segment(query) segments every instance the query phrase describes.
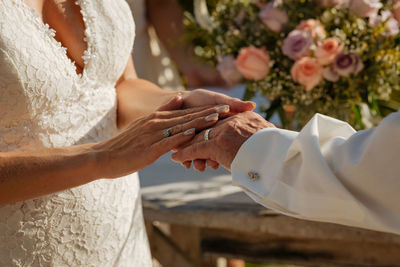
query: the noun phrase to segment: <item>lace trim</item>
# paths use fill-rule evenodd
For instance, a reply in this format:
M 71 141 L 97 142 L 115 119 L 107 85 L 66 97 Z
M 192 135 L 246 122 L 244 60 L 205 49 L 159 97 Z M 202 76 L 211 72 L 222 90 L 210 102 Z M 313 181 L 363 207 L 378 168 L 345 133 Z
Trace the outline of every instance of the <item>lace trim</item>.
M 40 31 L 50 39 L 60 50 L 70 64 L 75 73 L 80 80 L 86 77 L 87 69 L 91 64 L 92 60 L 97 58 L 95 51 L 95 46 L 93 45 L 96 41 L 96 33 L 92 29 L 91 24 L 95 22 L 96 16 L 93 12 L 90 11 L 89 4 L 87 0 L 78 0 L 74 3 L 79 6 L 83 21 L 85 26 L 84 35 L 84 42 L 86 42 L 87 48 L 84 52 L 82 58 L 84 62 L 84 67 L 82 73 L 78 73 L 77 68 L 74 61 L 69 58 L 67 54 L 67 48 L 63 46 L 61 42 L 57 41 L 55 38 L 56 32 L 49 24 L 45 23 L 41 20 L 40 16 L 35 9 L 31 8 L 22 0 L 13 0 L 18 7 L 23 8 L 29 11 L 28 13 L 32 15 L 33 20 L 38 27 Z
M 93 24 L 96 19 L 96 17 L 95 13 L 91 12 L 91 9 L 87 7 L 89 5 L 87 1 L 83 0 L 78 0 L 74 3 L 79 6 L 80 6 L 80 12 L 82 15 L 83 20 L 85 25 L 85 29 L 84 34 L 85 36 L 83 40 L 87 43 L 87 48 L 84 52 L 84 56 L 83 54 L 82 58 L 84 61 L 85 67 L 89 64 L 91 60 L 96 58 L 95 47 L 91 45 L 96 42 L 96 35 L 95 31 L 92 30 L 91 24 Z

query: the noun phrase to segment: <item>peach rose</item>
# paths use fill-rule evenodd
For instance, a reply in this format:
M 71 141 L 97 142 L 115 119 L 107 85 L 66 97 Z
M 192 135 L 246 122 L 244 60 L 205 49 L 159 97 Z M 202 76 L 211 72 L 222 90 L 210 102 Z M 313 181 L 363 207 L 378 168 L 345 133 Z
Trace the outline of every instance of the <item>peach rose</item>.
M 322 78 L 323 70 L 322 66 L 318 63 L 316 59 L 308 57 L 304 57 L 297 61 L 296 61 L 291 70 L 291 75 L 294 81 L 299 83 L 305 86 L 307 91 L 311 90 L 317 85 L 321 82 Z
M 283 107 L 283 109 L 285 113 L 288 118 L 293 118 L 296 112 L 296 107 L 293 105 L 289 104 L 285 104 Z
M 318 63 L 322 65 L 327 65 L 333 62 L 337 54 L 338 55 L 343 49 L 343 45 L 340 44 L 338 39 L 334 37 L 325 40 L 318 46 L 315 53 Z
M 301 21 L 301 23 L 295 28 L 298 30 L 309 30 L 313 38 L 318 38 L 322 39 L 326 37 L 326 33 L 324 28 L 321 23 L 317 20 L 313 19 L 309 19 L 307 20 Z
M 242 48 L 238 56 L 235 61 L 235 64 L 238 71 L 247 79 L 260 80 L 264 78 L 268 74 L 270 70 L 270 58 L 268 53 L 265 48 L 258 48 L 251 46 L 250 47 Z

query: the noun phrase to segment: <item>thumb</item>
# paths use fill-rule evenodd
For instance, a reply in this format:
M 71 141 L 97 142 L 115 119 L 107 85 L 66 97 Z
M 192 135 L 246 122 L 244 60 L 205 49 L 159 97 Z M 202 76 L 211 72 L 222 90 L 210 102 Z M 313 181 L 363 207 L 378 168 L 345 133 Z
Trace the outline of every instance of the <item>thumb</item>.
M 181 94 L 180 93 L 174 97 L 167 103 L 163 105 L 158 108 L 158 111 L 167 111 L 178 110 L 182 108 L 183 104 L 183 99 Z

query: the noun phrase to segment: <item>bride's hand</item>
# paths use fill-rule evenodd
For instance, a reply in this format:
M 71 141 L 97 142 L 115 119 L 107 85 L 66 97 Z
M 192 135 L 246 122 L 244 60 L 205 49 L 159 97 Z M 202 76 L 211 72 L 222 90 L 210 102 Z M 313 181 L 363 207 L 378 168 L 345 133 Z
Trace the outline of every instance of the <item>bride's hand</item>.
M 115 178 L 135 172 L 143 168 L 152 163 L 162 155 L 192 139 L 196 132 L 215 124 L 218 120 L 220 114 L 229 112 L 229 106 L 224 106 L 200 107 L 175 111 L 157 111 L 148 116 L 139 119 L 133 122 L 122 132 L 116 136 L 108 140 L 93 146 L 97 156 L 97 167 L 100 177 Z
M 248 101 L 243 101 L 237 98 L 233 98 L 226 95 L 202 89 L 197 89 L 192 91 L 186 91 L 182 93 L 183 101 L 182 108 L 190 108 L 202 106 L 207 105 L 215 105 L 222 104 L 229 105 L 231 113 L 239 113 L 249 111 L 253 111 L 256 106 L 254 102 Z

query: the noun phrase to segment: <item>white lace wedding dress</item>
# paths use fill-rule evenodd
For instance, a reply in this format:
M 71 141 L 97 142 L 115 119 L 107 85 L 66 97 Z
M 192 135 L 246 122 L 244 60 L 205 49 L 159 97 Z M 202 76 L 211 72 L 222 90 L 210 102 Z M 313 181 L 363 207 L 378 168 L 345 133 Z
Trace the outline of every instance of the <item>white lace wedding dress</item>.
M 45 147 L 59 147 L 98 141 L 108 138 L 116 133 L 116 93 L 114 85 L 123 71 L 131 51 L 134 35 L 134 26 L 130 9 L 124 0 L 81 0 L 77 2 L 81 9 L 86 29 L 85 34 L 88 47 L 84 57 L 85 67 L 82 75 L 77 74 L 74 63 L 69 59 L 64 48 L 54 39 L 54 32 L 21 0 L 0 0 L 0 151 L 23 151 Z M 139 266 L 152 266 L 143 220 L 140 199 L 138 178 L 135 174 L 115 180 L 100 180 L 77 188 L 38 198 L 13 204 L 0 206 L 0 266 Z

